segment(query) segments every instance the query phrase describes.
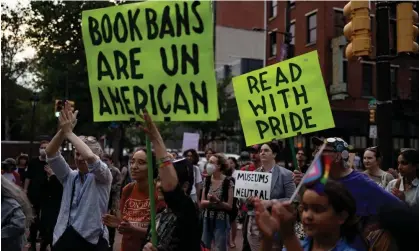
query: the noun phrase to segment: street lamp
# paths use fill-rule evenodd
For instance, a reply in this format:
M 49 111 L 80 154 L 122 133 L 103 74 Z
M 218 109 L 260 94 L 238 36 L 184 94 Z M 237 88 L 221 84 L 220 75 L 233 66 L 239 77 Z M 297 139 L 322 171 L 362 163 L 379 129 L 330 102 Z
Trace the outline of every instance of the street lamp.
M 279 31 L 275 30 L 270 32 L 284 35 L 286 39 L 287 39 L 291 38 L 289 41 L 291 41 L 292 38 L 292 34 L 293 33 Z M 258 27 L 253 27 L 252 30 L 255 31 L 266 31 L 268 30 Z
M 36 106 L 40 99 L 38 93 L 34 92 L 30 98 L 32 110 L 31 126 L 30 139 L 29 154 L 29 158 L 31 161 L 32 157 L 32 150 L 34 138 L 34 132 L 35 118 Z
M 281 54 L 279 61 L 281 61 L 285 59 L 293 57 L 293 51 L 291 43 L 292 41 L 292 34 L 293 33 L 280 31 L 276 30 L 272 30 L 274 31 L 269 31 L 272 33 L 284 35 L 284 41 L 283 45 L 285 45 L 286 46 L 281 46 Z M 266 32 L 268 30 L 258 27 L 253 27 L 252 30 L 255 31 L 262 31 Z

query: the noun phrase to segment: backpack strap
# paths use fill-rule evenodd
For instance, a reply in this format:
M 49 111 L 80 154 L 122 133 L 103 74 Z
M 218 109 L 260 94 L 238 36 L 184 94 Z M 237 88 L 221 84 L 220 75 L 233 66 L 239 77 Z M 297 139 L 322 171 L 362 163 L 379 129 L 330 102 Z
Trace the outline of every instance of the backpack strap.
M 229 198 L 228 197 L 228 191 L 230 187 L 230 181 L 231 181 L 229 177 L 225 177 L 224 181 L 223 179 L 222 190 L 222 198 L 224 202 L 227 202 Z
M 208 195 L 211 184 L 211 176 L 207 176 L 205 179 L 205 192 L 204 199 L 207 200 L 208 200 Z

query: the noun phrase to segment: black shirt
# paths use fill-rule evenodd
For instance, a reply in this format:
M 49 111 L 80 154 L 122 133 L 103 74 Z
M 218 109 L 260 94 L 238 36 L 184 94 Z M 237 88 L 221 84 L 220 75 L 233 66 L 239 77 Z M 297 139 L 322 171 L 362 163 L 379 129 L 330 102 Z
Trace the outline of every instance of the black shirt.
M 44 169 L 45 165 L 47 165 L 47 162 L 45 161 L 40 160 L 39 158 L 35 158 L 29 163 L 28 168 L 26 175 L 26 179 L 30 179 L 30 183 L 28 189 L 28 196 L 32 203 L 32 204 L 36 204 L 36 202 L 40 202 L 41 201 L 42 193 L 42 189 L 47 181 L 47 175 Z
M 156 219 L 157 238 L 158 240 L 157 251 L 200 251 L 200 246 L 201 240 L 198 214 L 194 203 L 191 198 L 184 193 L 184 192 L 178 185 L 176 189 L 170 192 L 164 192 L 164 196 L 167 208 L 157 214 Z M 151 242 L 151 232 L 149 227 L 146 243 Z

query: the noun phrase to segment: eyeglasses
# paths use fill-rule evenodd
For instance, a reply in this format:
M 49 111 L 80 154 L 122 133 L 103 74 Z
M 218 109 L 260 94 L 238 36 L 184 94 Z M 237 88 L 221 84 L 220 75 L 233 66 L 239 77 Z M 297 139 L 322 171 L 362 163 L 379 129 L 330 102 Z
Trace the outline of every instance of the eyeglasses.
M 328 143 L 335 143 L 336 141 L 345 142 L 343 139 L 335 137 L 331 137 L 333 138 L 327 138 L 326 141 Z
M 400 153 L 407 152 L 408 151 L 412 151 L 416 152 L 417 150 L 414 148 L 401 148 Z
M 83 135 L 79 136 L 80 139 L 84 141 L 86 141 L 90 143 L 96 143 L 97 141 L 97 139 L 95 137 L 91 136 L 84 136 Z

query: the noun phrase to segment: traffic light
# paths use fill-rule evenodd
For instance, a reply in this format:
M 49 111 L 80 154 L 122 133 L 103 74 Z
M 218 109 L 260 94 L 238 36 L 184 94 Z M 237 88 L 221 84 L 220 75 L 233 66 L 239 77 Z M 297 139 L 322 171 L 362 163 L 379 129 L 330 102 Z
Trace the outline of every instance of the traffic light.
M 370 123 L 375 123 L 376 119 L 376 110 L 374 109 L 370 109 L 369 112 L 369 119 Z
M 61 111 L 64 107 L 64 102 L 68 102 L 71 106 L 71 110 L 74 111 L 75 102 L 70 100 L 64 101 L 66 100 L 55 100 L 55 116 L 58 118 Z
M 344 28 L 344 34 L 348 41 L 350 41 L 346 48 L 345 53 L 346 58 L 352 59 L 363 56 L 370 56 L 372 51 L 371 40 L 371 25 L 370 16 L 369 1 L 350 1 L 344 8 L 344 14 L 350 21 Z
M 405 2 L 397 4 L 397 53 L 417 53 L 419 50 L 419 45 L 415 42 L 419 34 L 418 27 L 415 25 L 418 21 L 418 13 L 413 10 L 413 3 Z

